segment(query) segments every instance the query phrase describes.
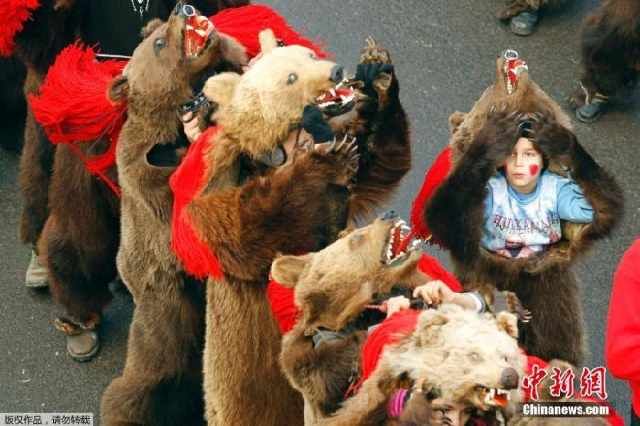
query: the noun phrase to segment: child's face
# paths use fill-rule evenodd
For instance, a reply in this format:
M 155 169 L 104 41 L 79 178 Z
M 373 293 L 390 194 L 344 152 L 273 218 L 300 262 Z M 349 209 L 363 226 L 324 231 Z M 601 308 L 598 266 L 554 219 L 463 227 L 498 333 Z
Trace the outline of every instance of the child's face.
M 542 155 L 535 149 L 531 141 L 527 138 L 521 137 L 517 142 L 512 151 L 511 155 L 506 159 L 504 164 L 506 177 L 509 184 L 517 191 L 521 193 L 530 193 L 535 189 L 537 181 L 542 169 L 543 163 Z
M 438 398 L 432 401 L 432 413 L 431 424 L 436 425 L 459 426 L 465 425 L 470 418 L 473 411 L 473 407 L 459 402 L 454 402 L 448 399 L 442 398 Z

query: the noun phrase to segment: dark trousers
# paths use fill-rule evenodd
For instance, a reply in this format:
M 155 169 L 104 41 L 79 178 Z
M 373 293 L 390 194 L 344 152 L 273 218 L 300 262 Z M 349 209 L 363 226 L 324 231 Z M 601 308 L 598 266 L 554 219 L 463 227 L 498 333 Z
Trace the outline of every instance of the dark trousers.
M 631 410 L 631 426 L 640 426 L 640 418 L 635 412 L 632 405 Z

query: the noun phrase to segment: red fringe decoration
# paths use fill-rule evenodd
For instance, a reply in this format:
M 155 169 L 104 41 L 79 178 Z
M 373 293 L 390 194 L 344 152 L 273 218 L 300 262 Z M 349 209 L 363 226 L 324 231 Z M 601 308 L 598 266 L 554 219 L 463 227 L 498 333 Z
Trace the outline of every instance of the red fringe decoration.
M 422 311 L 411 309 L 407 309 L 398 312 L 386 319 L 370 333 L 361 350 L 361 377 L 351 391 L 356 392 L 375 370 L 382 355 L 384 348 L 388 345 L 396 343 L 404 337 L 412 333 L 416 328 L 419 316 Z
M 216 279 L 223 278 L 222 269 L 217 258 L 211 250 L 198 236 L 193 228 L 190 218 L 186 209 L 188 205 L 204 186 L 206 166 L 204 159 L 205 153 L 212 147 L 213 139 L 218 131 L 218 127 L 211 127 L 204 131 L 199 137 L 189 148 L 181 163 L 171 177 L 169 183 L 174 196 L 174 200 L 172 220 L 172 238 L 171 245 L 172 249 L 188 273 L 198 278 L 205 278 L 210 276 Z
M 427 254 L 423 254 L 418 263 L 418 269 L 435 280 L 439 280 L 443 282 L 454 292 L 463 292 L 463 287 L 457 278 L 442 266 L 440 262 L 435 258 Z
M 2 18 L 2 24 L 0 27 L 0 56 L 8 57 L 12 55 L 15 47 L 15 36 L 21 32 L 24 24 L 31 16 L 32 11 L 40 7 L 40 0 L 2 0 L 0 3 L 0 15 Z
M 64 143 L 69 144 L 84 162 L 88 171 L 102 179 L 114 192 L 119 195 L 119 187 L 104 173 L 115 164 L 115 153 L 118 136 L 126 118 L 126 103 L 114 103 L 108 99 L 107 89 L 110 82 L 121 73 L 127 62 L 112 60 L 100 62 L 96 60 L 95 50 L 77 43 L 67 47 L 57 56 L 56 60 L 49 70 L 38 95 L 30 95 L 28 99 L 36 120 L 43 128 L 48 137 L 53 144 Z M 104 137 L 109 138 L 109 147 L 105 153 L 90 157 L 84 156 L 75 144 L 82 142 L 93 141 Z
M 218 31 L 234 38 L 244 46 L 250 59 L 260 53 L 259 34 L 263 29 L 271 28 L 277 39 L 283 41 L 285 45 L 301 45 L 314 51 L 319 58 L 325 58 L 329 56 L 320 46 L 296 32 L 277 11 L 267 6 L 254 4 L 240 7 L 224 9 L 210 18 Z
M 294 289 L 286 287 L 274 280 L 270 280 L 267 287 L 267 295 L 271 308 L 272 313 L 279 327 L 280 331 L 283 335 L 290 331 L 296 325 L 297 321 L 301 314 L 300 309 L 295 305 L 294 298 Z
M 410 217 L 412 229 L 419 237 L 425 239 L 430 238 L 432 234 L 428 226 L 424 220 L 424 211 L 426 205 L 441 183 L 445 180 L 452 168 L 451 159 L 451 149 L 447 145 L 436 158 L 431 166 L 425 175 L 424 181 L 418 195 L 413 202 Z M 431 242 L 441 245 L 438 241 L 428 240 Z
M 114 103 L 108 99 L 107 89 L 110 82 L 121 73 L 127 62 L 114 60 L 100 62 L 96 60 L 96 53 L 92 48 L 76 43 L 65 48 L 57 57 L 55 62 L 50 68 L 40 89 L 40 95 L 29 95 L 29 101 L 36 119 L 43 127 L 48 136 L 53 143 L 74 143 L 80 141 L 91 141 L 111 133 L 124 123 L 126 103 Z

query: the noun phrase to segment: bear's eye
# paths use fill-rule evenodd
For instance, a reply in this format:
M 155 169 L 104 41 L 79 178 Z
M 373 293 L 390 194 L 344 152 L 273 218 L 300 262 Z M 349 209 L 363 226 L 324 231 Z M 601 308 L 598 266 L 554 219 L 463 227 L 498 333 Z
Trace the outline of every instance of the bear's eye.
M 294 83 L 298 80 L 298 75 L 295 73 L 290 73 L 288 76 L 287 80 L 287 84 L 290 85 Z
M 277 42 L 277 46 L 280 47 L 284 47 L 285 45 L 284 41 L 280 39 L 278 39 Z
M 310 53 L 309 56 L 311 59 L 316 60 L 317 58 L 315 54 L 314 53 Z
M 154 44 L 154 51 L 156 55 L 160 52 L 159 51 L 166 47 L 166 39 L 161 37 L 162 38 L 159 38 L 155 39 Z

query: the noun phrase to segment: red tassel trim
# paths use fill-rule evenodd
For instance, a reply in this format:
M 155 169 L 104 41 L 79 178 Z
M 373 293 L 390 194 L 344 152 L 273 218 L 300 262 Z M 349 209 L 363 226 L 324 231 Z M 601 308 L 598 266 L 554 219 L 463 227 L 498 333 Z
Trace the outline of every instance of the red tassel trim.
M 234 38 L 244 46 L 250 59 L 260 53 L 259 34 L 263 29 L 271 28 L 275 36 L 286 45 L 299 45 L 312 49 L 319 58 L 325 58 L 329 56 L 320 46 L 321 46 L 304 37 L 292 28 L 280 14 L 268 6 L 255 4 L 240 7 L 225 9 L 210 18 L 218 31 Z
M 447 145 L 436 158 L 428 171 L 426 172 L 423 184 L 417 196 L 413 202 L 410 217 L 412 229 L 420 238 L 427 239 L 432 243 L 441 244 L 437 241 L 430 239 L 432 235 L 430 230 L 424 219 L 425 207 L 440 185 L 446 179 L 450 172 L 452 167 L 451 158 L 451 148 Z
M 193 199 L 201 190 L 205 183 L 206 165 L 204 159 L 205 153 L 213 147 L 213 139 L 218 131 L 218 127 L 211 127 L 201 134 L 197 140 L 189 146 L 188 150 L 180 165 L 172 175 L 169 184 L 174 196 L 174 200 L 172 220 L 172 233 L 171 248 L 182 263 L 188 273 L 198 278 L 205 278 L 210 276 L 219 280 L 223 275 L 221 265 L 212 250 L 198 237 L 186 208 Z
M 416 328 L 419 316 L 422 311 L 411 309 L 407 309 L 398 312 L 386 319 L 381 323 L 370 333 L 361 350 L 361 377 L 352 390 L 355 394 L 367 378 L 368 379 L 375 370 L 386 346 L 391 344 L 395 344 L 404 337 L 412 333 Z
M 0 27 L 0 56 L 8 57 L 12 55 L 15 47 L 15 38 L 17 34 L 21 32 L 24 24 L 31 16 L 32 11 L 40 7 L 40 0 L 2 0 L 0 3 L 0 15 L 2 18 L 2 24 Z
M 427 254 L 423 254 L 418 263 L 418 269 L 435 280 L 439 280 L 443 282 L 454 292 L 463 292 L 463 287 L 457 278 L 446 269 L 442 265 L 437 259 Z
M 108 97 L 107 91 L 110 83 L 116 76 L 120 75 L 127 62 L 112 60 L 101 62 L 97 61 L 94 50 L 78 43 L 66 47 L 58 56 L 48 72 L 38 95 L 30 95 L 28 99 L 36 120 L 43 128 L 51 142 L 55 144 L 64 143 L 69 144 L 85 164 L 86 170 L 102 179 L 118 196 L 120 192 L 118 185 L 106 175 L 106 171 L 115 165 L 116 146 L 120 131 L 126 119 L 126 103 L 113 103 Z M 108 138 L 109 144 L 107 151 L 103 154 L 89 157 L 83 154 L 76 144 L 81 142 L 94 141 L 104 137 Z
M 282 285 L 274 280 L 270 280 L 267 287 L 267 297 L 270 304 L 272 313 L 277 323 L 280 330 L 283 335 L 290 331 L 296 325 L 297 321 L 301 314 L 300 309 L 295 305 L 294 298 L 294 289 L 286 287 Z

